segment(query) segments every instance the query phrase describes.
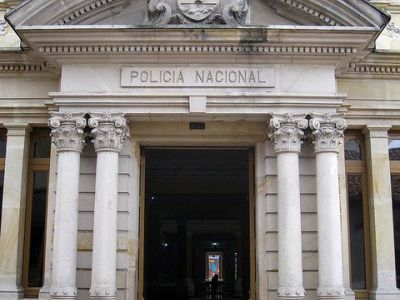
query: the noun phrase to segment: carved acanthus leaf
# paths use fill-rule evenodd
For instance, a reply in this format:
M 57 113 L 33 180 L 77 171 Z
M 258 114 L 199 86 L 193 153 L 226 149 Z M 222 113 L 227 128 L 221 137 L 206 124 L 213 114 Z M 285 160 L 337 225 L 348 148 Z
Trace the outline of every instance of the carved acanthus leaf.
M 315 151 L 316 153 L 321 152 L 338 152 L 338 145 L 343 142 L 344 131 L 347 127 L 347 122 L 343 118 L 343 114 L 316 114 L 314 113 L 309 121 L 314 141 Z
M 55 113 L 49 120 L 49 126 L 52 130 L 51 131 L 52 142 L 57 146 L 57 152 L 66 151 L 76 151 L 81 152 L 85 143 L 84 138 L 84 131 L 83 129 L 86 125 L 86 120 L 84 119 L 82 114 L 60 113 Z
M 105 151 L 120 152 L 123 146 L 126 142 L 129 137 L 129 129 L 126 120 L 122 114 L 116 114 L 105 113 L 101 114 L 92 114 L 92 118 L 89 119 L 88 124 L 92 128 L 92 132 L 91 132 L 94 137 L 93 143 L 96 151 Z
M 275 151 L 276 153 L 289 152 L 301 152 L 301 140 L 304 135 L 304 130 L 308 127 L 308 123 L 305 118 L 305 114 L 295 114 L 287 113 L 282 115 L 277 114 L 273 114 L 273 115 L 270 121 L 269 130 L 270 130 L 269 135 L 274 144 Z

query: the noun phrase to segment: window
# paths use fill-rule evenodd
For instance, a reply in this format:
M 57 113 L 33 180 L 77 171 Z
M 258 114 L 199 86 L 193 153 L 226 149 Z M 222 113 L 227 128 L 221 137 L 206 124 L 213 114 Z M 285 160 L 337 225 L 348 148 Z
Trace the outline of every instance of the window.
M 0 129 L 0 233 L 1 231 L 1 225 L 2 213 L 3 197 L 3 193 L 4 175 L 5 162 L 6 148 L 6 130 L 4 129 Z
M 394 237 L 395 247 L 396 275 L 397 277 L 397 287 L 400 288 L 400 134 L 390 134 L 389 145 L 389 154 L 391 173 L 392 200 L 393 210 Z
M 49 168 L 50 160 L 50 150 L 51 146 L 50 133 L 48 129 L 36 128 L 31 135 L 28 181 L 27 200 L 25 224 L 24 257 L 23 280 L 23 286 L 25 290 L 25 297 L 30 298 L 37 297 L 40 289 L 43 284 L 45 249 L 46 216 Z
M 351 288 L 355 291 L 358 298 L 368 297 L 368 292 L 371 288 L 370 263 L 369 217 L 368 208 L 367 193 L 366 189 L 367 185 L 367 177 L 364 144 L 364 138 L 361 133 L 354 131 L 347 131 L 345 139 L 346 180 L 347 182 L 347 193 L 349 216 L 350 249 L 351 279 Z

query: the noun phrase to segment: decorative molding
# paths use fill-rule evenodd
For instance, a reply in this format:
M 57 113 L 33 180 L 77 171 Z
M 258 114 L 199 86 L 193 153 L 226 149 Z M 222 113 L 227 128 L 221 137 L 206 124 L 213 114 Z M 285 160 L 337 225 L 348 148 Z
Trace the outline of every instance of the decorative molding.
M 90 114 L 93 116 L 89 119 L 88 124 L 92 129 L 92 134 L 94 138 L 93 142 L 96 152 L 101 151 L 105 151 L 120 152 L 123 146 L 126 142 L 129 137 L 129 128 L 126 120 L 123 116 L 123 114 L 117 114 L 103 113 L 101 114 Z
M 54 299 L 76 299 L 77 291 L 78 290 L 74 287 L 56 287 L 52 286 L 50 292 L 51 298 Z
M 283 114 L 273 114 L 269 126 L 270 131 L 269 136 L 274 144 L 275 153 L 294 152 L 300 153 L 302 144 L 301 140 L 304 136 L 304 131 L 308 126 L 308 122 L 305 118 L 306 114 L 297 114 L 287 113 Z
M 323 55 L 330 56 L 334 54 L 343 55 L 353 54 L 357 53 L 357 48 L 353 47 L 318 46 L 278 46 L 256 45 L 248 45 L 238 46 L 237 44 L 227 45 L 205 44 L 201 45 L 185 44 L 177 45 L 108 45 L 83 45 L 43 46 L 39 47 L 39 52 L 48 55 L 75 55 L 73 54 L 82 55 L 105 54 L 113 53 L 120 54 L 145 53 L 220 53 L 227 54 L 231 53 L 236 54 L 240 53 L 251 54 L 271 54 L 306 55 L 310 54 L 315 55 Z
M 97 297 L 101 297 L 107 299 L 116 299 L 117 294 L 117 290 L 115 288 L 107 287 L 98 287 L 94 288 L 90 288 L 90 289 L 89 293 L 91 298 L 98 299 Z
M 400 30 L 396 25 L 394 22 L 391 22 L 387 25 L 386 29 L 388 30 L 389 36 L 395 39 L 400 39 Z
M 338 152 L 338 145 L 342 143 L 344 134 L 343 133 L 347 126 L 347 122 L 342 118 L 344 114 L 329 114 L 331 113 L 321 114 L 313 113 L 309 122 L 309 126 L 312 131 L 313 143 L 315 147 L 315 153 L 326 152 Z
M 345 295 L 345 288 L 343 287 L 325 287 L 321 288 L 318 288 L 317 290 L 317 294 L 320 300 L 321 299 L 344 299 Z
M 176 0 L 150 0 L 148 3 L 148 9 L 149 23 L 153 25 L 168 24 L 226 24 L 234 26 L 239 25 L 245 25 L 245 21 L 248 10 L 248 0 Z
M 49 126 L 52 130 L 51 131 L 52 142 L 56 145 L 58 152 L 67 151 L 72 151 L 81 152 L 85 143 L 84 138 L 84 131 L 83 129 L 86 125 L 86 120 L 84 119 L 82 114 L 62 113 L 54 113 L 49 120 Z
M 12 73 L 19 72 L 45 72 L 49 71 L 48 67 L 47 67 L 46 63 L 37 64 L 35 63 L 30 64 L 22 63 L 0 63 L 0 73 L 8 72 Z
M 356 26 L 381 28 L 390 20 L 388 16 L 365 1 L 331 0 L 270 0 L 271 5 L 277 8 L 278 13 L 283 14 L 289 18 L 296 19 L 299 25 Z M 83 22 L 94 24 L 100 20 L 118 14 L 124 5 L 132 3 L 127 0 L 69 0 L 69 5 L 60 5 L 60 0 L 47 0 L 44 6 L 42 0 L 32 0 L 25 3 L 7 16 L 15 28 L 22 25 L 79 24 Z M 219 7 L 213 12 L 213 6 L 208 6 L 205 10 L 197 11 L 193 10 L 194 5 L 190 5 L 185 1 L 185 6 L 190 8 L 185 16 L 173 0 L 150 0 L 149 12 L 155 16 L 156 24 L 179 24 L 179 20 L 199 21 L 202 16 L 209 14 L 211 18 L 207 21 L 218 15 L 222 17 L 223 22 L 216 22 L 220 24 L 244 24 L 244 20 L 247 10 L 247 0 L 219 0 Z M 203 0 L 190 0 L 198 7 L 202 7 Z M 169 21 L 178 15 L 178 20 Z M 119 8 L 116 11 L 109 8 Z M 162 18 L 158 19 L 161 14 Z
M 278 298 L 283 299 L 302 299 L 306 296 L 306 292 L 304 288 L 302 287 L 279 287 L 277 293 L 278 291 Z
M 400 75 L 400 64 L 396 65 L 384 64 L 375 64 L 355 63 L 351 63 L 349 66 L 350 72 L 362 73 L 381 74 L 396 74 Z
M 0 36 L 4 36 L 6 33 L 6 29 L 7 31 L 8 24 L 5 20 L 4 18 L 0 18 Z
M 121 2 L 121 0 L 96 0 L 88 3 L 84 3 L 84 6 L 80 7 L 67 15 L 58 20 L 57 23 L 59 25 L 67 25 L 73 23 L 75 23 L 80 19 L 85 17 L 99 9 L 105 9 L 109 6 L 113 5 L 116 2 Z
M 305 4 L 304 2 L 302 3 L 292 0 L 271 0 L 282 5 L 288 6 L 292 9 L 300 10 L 300 11 L 305 13 L 309 15 L 311 17 L 318 20 L 323 23 L 330 26 L 344 26 L 344 24 L 342 24 L 337 20 L 335 20 L 332 18 L 310 6 Z

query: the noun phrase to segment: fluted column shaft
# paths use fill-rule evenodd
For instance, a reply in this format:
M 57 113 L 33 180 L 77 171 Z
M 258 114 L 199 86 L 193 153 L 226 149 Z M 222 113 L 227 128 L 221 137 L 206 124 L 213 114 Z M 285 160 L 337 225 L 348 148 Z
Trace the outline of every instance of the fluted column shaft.
M 128 128 L 125 120 L 122 115 L 114 116 L 110 114 L 104 114 L 100 115 L 92 114 L 92 118 L 89 121 L 89 126 L 93 128 L 92 133 L 94 137 L 94 144 L 97 155 L 95 198 L 94 225 L 93 240 L 92 273 L 90 295 L 91 299 L 116 299 L 117 295 L 116 290 L 116 271 L 117 239 L 117 215 L 118 193 L 118 162 L 119 154 L 128 136 Z
M 78 209 L 79 187 L 80 156 L 84 143 L 83 137 L 86 120 L 80 115 L 67 114 L 56 114 L 50 119 L 49 124 L 52 129 L 51 133 L 53 142 L 57 147 L 58 156 L 56 200 L 54 232 L 53 253 L 52 263 L 53 267 L 52 274 L 51 299 L 76 299 L 77 292 L 76 285 L 77 232 L 78 228 Z
M 317 200 L 318 214 L 318 246 L 319 268 L 319 286 L 317 292 L 319 299 L 344 299 L 343 268 L 342 254 L 341 223 L 338 172 L 338 145 L 342 142 L 343 132 L 347 125 L 340 115 L 332 115 L 328 114 L 322 115 L 313 114 L 310 123 L 310 127 L 313 131 L 316 159 Z
M 305 115 L 298 115 L 286 114 L 284 115 L 274 115 L 270 123 L 270 128 L 272 131 L 271 137 L 274 143 L 274 148 L 277 155 L 278 199 L 278 279 L 279 283 L 278 290 L 278 295 L 279 299 L 302 299 L 305 295 L 305 291 L 303 287 L 302 264 L 301 223 L 300 193 L 299 182 L 299 155 L 301 148 L 301 139 L 304 135 L 303 130 L 307 128 L 308 124 L 305 119 Z

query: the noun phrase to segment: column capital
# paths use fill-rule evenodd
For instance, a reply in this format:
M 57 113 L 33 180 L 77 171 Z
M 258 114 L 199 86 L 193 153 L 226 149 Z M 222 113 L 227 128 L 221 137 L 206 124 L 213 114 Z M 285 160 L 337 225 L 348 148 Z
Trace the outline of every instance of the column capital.
M 4 124 L 4 126 L 7 130 L 7 136 L 25 136 L 30 133 L 31 129 L 31 128 L 29 124 Z
M 84 130 L 83 130 L 86 125 L 86 121 L 82 114 L 70 113 L 67 112 L 63 113 L 54 113 L 49 120 L 49 126 L 52 130 L 51 131 L 52 142 L 57 146 L 57 152 L 68 151 L 72 151 L 81 152 L 83 148 L 84 144 Z
M 98 113 L 93 113 L 91 118 L 89 119 L 88 123 L 92 130 L 91 134 L 95 137 L 93 141 L 95 148 L 96 152 L 103 151 L 120 152 L 123 146 L 129 137 L 129 130 L 126 119 L 124 118 L 124 114 Z
M 365 127 L 364 127 L 362 131 L 368 138 L 383 138 L 387 139 L 389 136 L 389 131 L 391 128 L 391 126 L 379 126 L 369 125 Z
M 334 152 L 338 153 L 338 146 L 342 141 L 344 135 L 343 132 L 347 127 L 347 123 L 343 117 L 343 114 L 335 114 L 327 113 L 323 114 L 313 113 L 309 122 L 309 125 L 312 131 L 312 135 L 314 140 L 315 149 L 315 153 L 326 152 Z
M 283 114 L 272 114 L 269 126 L 269 136 L 274 144 L 274 148 L 276 153 L 290 152 L 295 152 L 299 153 L 301 150 L 301 139 L 304 135 L 304 130 L 307 129 L 308 125 L 305 114 L 298 114 L 287 113 Z

